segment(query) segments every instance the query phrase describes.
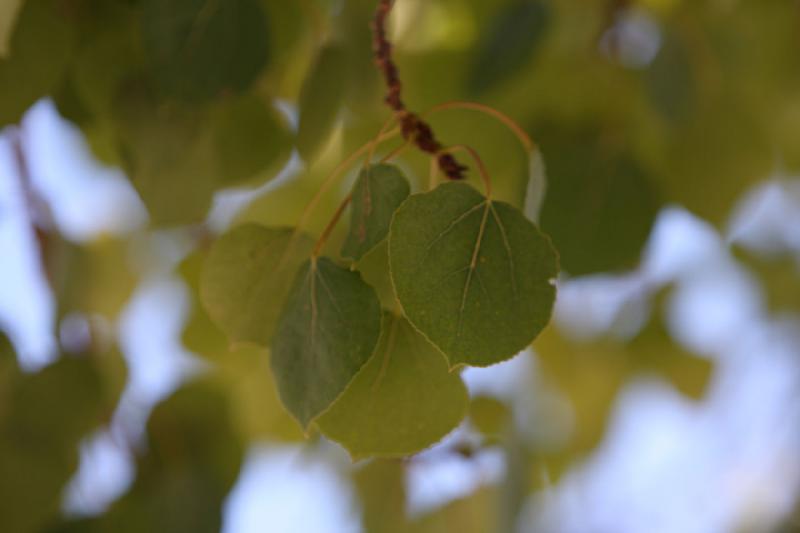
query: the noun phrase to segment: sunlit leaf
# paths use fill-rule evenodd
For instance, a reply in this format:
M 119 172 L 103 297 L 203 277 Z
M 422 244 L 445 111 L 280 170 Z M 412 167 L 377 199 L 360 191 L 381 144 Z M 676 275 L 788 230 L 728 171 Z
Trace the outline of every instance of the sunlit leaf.
M 278 324 L 272 344 L 271 364 L 282 402 L 304 429 L 317 417 L 330 407 L 345 390 L 373 354 L 381 331 L 380 303 L 374 290 L 363 282 L 359 274 L 338 266 L 327 258 L 311 259 L 301 267 L 297 274 Z
M 341 252 L 342 256 L 358 261 L 388 235 L 391 218 L 397 208 L 410 193 L 409 183 L 397 167 L 389 165 L 374 165 L 363 169 L 352 190 L 350 228 Z
M 386 315 L 381 337 L 376 351 L 342 396 L 316 421 L 322 432 L 345 447 L 353 457 L 376 456 L 410 455 L 434 444 L 459 424 L 465 413 L 467 405 L 467 391 L 458 374 L 449 372 L 447 363 L 442 354 L 404 319 L 393 315 Z
M 462 364 L 485 366 L 508 359 L 527 346 L 548 322 L 555 296 L 554 279 L 558 272 L 557 257 L 548 239 L 519 211 L 506 203 L 488 200 L 467 184 L 449 182 L 428 193 L 413 195 L 404 202 L 394 216 L 389 241 L 390 266 L 396 294 L 408 319 L 447 356 L 451 366 Z
M 288 413 L 280 401 L 274 380 L 270 378 L 269 354 L 267 349 L 250 344 L 243 344 L 230 348 L 219 360 L 224 362 L 224 366 L 221 370 L 220 377 L 228 386 L 228 392 L 232 406 L 232 415 L 243 435 L 251 439 L 268 439 L 273 441 L 302 442 L 305 438 L 294 418 Z
M 179 266 L 179 273 L 190 289 L 192 297 L 191 307 L 181 337 L 182 342 L 185 347 L 200 356 L 214 362 L 224 362 L 231 343 L 228 337 L 212 319 L 201 301 L 202 272 L 208 256 L 209 249 L 201 249 L 187 256 Z
M 264 345 L 269 344 L 297 269 L 310 253 L 313 241 L 305 235 L 290 228 L 269 228 L 253 224 L 246 224 L 237 227 L 220 237 L 211 248 L 202 273 L 200 289 L 202 301 L 211 318 L 222 328 L 232 341 L 249 341 Z
M 260 3 L 256 0 L 144 0 L 142 15 L 142 40 L 154 74 L 165 92 L 182 99 L 193 100 L 214 97 L 224 91 L 243 91 L 256 79 L 267 60 L 269 39 L 265 13 Z

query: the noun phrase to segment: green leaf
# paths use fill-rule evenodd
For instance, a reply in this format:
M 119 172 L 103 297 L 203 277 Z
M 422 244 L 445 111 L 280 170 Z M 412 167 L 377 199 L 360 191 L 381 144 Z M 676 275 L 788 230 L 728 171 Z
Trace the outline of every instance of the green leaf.
M 269 228 L 255 224 L 246 224 L 235 228 L 222 236 L 213 244 L 201 274 L 200 291 L 202 302 L 211 317 L 232 341 L 249 341 L 263 345 L 269 344 L 291 285 L 291 281 L 297 269 L 309 255 L 314 242 L 304 234 L 294 236 L 295 230 L 291 228 Z
M 489 26 L 487 32 L 475 53 L 475 59 L 469 74 L 468 87 L 473 94 L 482 94 L 511 77 L 529 61 L 540 44 L 550 23 L 550 13 L 548 5 L 538 0 L 525 0 L 514 2 L 500 14 Z
M 272 345 L 271 366 L 276 379 L 281 401 L 306 430 L 311 421 L 328 409 L 345 390 L 373 353 L 381 332 L 381 314 L 379 300 L 373 288 L 364 283 L 358 273 L 338 266 L 326 258 L 309 260 L 298 272 L 276 331 Z
M 351 217 L 349 231 L 341 251 L 343 257 L 358 261 L 378 244 L 385 239 L 388 234 L 392 216 L 397 208 L 409 195 L 410 187 L 408 181 L 399 169 L 392 165 L 381 164 L 368 167 L 362 170 L 352 190 Z
M 233 183 L 247 179 L 271 167 L 278 169 L 287 163 L 292 147 L 292 137 L 273 109 L 260 98 L 252 95 L 246 95 L 226 103 L 217 113 L 214 120 L 215 142 L 219 158 L 222 180 L 226 183 Z
M 448 371 L 448 365 L 442 354 L 403 318 L 388 314 L 384 318 L 384 327 L 377 349 L 371 359 L 335 404 L 317 420 L 317 424 L 324 434 L 345 446 L 355 459 L 371 455 L 398 456 L 413 454 L 435 443 L 457 426 L 464 416 L 468 402 L 467 391 L 459 375 Z
M 463 364 L 486 366 L 508 359 L 527 346 L 549 321 L 555 296 L 554 280 L 558 271 L 557 256 L 548 239 L 520 211 L 506 203 L 488 200 L 467 184 L 448 182 L 430 192 L 410 196 L 395 213 L 389 239 L 390 266 L 396 294 L 408 319 L 447 356 L 451 366 Z
M 39 99 L 50 94 L 56 89 L 66 70 L 74 50 L 74 34 L 71 27 L 57 11 L 55 2 L 43 0 L 28 0 L 19 12 L 18 19 L 10 41 L 8 57 L 0 59 L 0 127 L 18 122 L 25 111 Z
M 329 45 L 321 49 L 302 87 L 299 100 L 299 120 L 297 136 L 297 147 L 304 161 L 311 161 L 331 133 L 344 97 L 347 79 L 346 64 L 346 56 L 342 48 L 336 45 Z
M 265 12 L 258 0 L 144 0 L 142 16 L 142 40 L 154 74 L 165 94 L 187 100 L 200 100 L 215 97 L 223 91 L 243 91 L 257 78 L 268 59 L 268 29 Z
M 653 181 L 644 168 L 630 153 L 623 139 L 616 138 L 613 131 L 606 131 L 598 125 L 584 126 L 559 126 L 540 135 L 544 152 L 547 156 L 548 173 L 554 177 L 549 183 L 546 197 L 541 210 L 541 227 L 550 234 L 560 255 L 562 267 L 572 276 L 618 270 L 634 267 L 638 261 L 662 202 L 660 195 Z

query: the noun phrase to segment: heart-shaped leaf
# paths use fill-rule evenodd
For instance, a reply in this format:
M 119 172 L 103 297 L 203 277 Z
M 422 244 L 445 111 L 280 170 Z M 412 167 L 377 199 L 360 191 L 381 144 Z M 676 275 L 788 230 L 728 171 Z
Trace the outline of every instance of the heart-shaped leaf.
M 407 180 L 396 166 L 380 164 L 365 168 L 360 174 L 352 190 L 351 218 L 349 231 L 341 251 L 342 256 L 358 261 L 384 239 L 388 234 L 392 216 L 397 208 L 409 195 L 410 186 Z
M 278 324 L 272 346 L 271 365 L 282 401 L 289 411 L 300 423 L 304 429 L 337 400 L 374 352 L 381 330 L 381 313 L 379 300 L 373 288 L 366 284 L 358 273 L 337 265 L 327 258 L 308 260 L 298 271 Z
M 462 364 L 486 366 L 508 359 L 527 346 L 549 321 L 555 296 L 554 280 L 558 271 L 557 255 L 550 242 L 520 211 L 508 204 L 487 199 L 466 183 L 449 182 L 430 192 L 410 196 L 396 212 L 392 222 L 389 240 L 390 269 L 396 294 L 408 319 L 447 356 L 451 366 Z
M 296 234 L 292 228 L 269 228 L 255 224 L 246 224 L 237 227 L 220 237 L 212 246 L 202 272 L 200 286 L 201 299 L 208 313 L 232 341 L 249 341 L 267 346 L 274 331 L 296 270 L 309 255 L 314 242 L 304 234 Z
M 456 427 L 465 415 L 468 402 L 467 391 L 458 373 L 450 373 L 443 355 L 402 317 L 387 314 L 384 319 L 384 327 L 376 352 L 339 400 L 318 419 L 318 425 L 323 433 L 347 448 L 355 459 L 369 455 L 396 456 L 413 454 L 435 443 Z

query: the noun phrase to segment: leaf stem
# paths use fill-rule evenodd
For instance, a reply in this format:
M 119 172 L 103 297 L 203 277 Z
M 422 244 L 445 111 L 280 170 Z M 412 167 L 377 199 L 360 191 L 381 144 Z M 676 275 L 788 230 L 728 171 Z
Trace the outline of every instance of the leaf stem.
M 431 157 L 430 163 L 429 184 L 429 190 L 431 190 L 435 187 L 438 177 L 438 167 L 437 162 L 435 157 Z
M 486 105 L 475 102 L 463 101 L 450 101 L 435 106 L 422 113 L 421 116 L 426 117 L 438 112 L 453 109 L 465 109 L 479 112 L 496 119 L 508 128 L 517 138 L 523 147 L 529 154 L 539 150 L 538 146 L 519 124 L 507 115 L 496 109 Z M 396 157 L 411 145 L 410 140 L 406 142 L 385 156 L 381 161 L 382 163 L 390 160 Z
M 507 115 L 496 109 L 486 105 L 474 102 L 462 101 L 452 101 L 436 105 L 421 115 L 426 116 L 441 111 L 452 109 L 465 109 L 477 111 L 494 118 L 503 123 L 510 131 L 514 133 L 527 152 L 533 152 L 539 149 L 531 138 L 522 128 L 522 127 Z
M 436 138 L 431 127 L 418 115 L 408 110 L 401 98 L 402 86 L 397 67 L 392 57 L 392 46 L 388 39 L 386 28 L 386 22 L 393 5 L 393 0 L 379 0 L 372 22 L 373 40 L 373 49 L 375 62 L 384 79 L 387 90 L 386 103 L 393 111 L 400 125 L 404 139 L 414 144 L 422 151 L 437 156 L 438 163 L 443 173 L 451 179 L 458 180 L 463 179 L 466 168 L 453 158 L 453 156 L 442 151 L 442 145 Z
M 405 142 L 394 149 L 386 155 L 380 160 L 380 163 L 386 163 L 390 161 L 396 157 L 410 146 L 411 146 L 411 142 L 407 140 Z
M 377 147 L 380 143 L 380 139 L 383 134 L 387 131 L 389 127 L 397 121 L 397 119 L 395 116 L 391 116 L 383 125 L 376 136 L 371 142 L 369 151 L 365 159 L 364 163 L 363 168 L 366 168 L 371 163 L 374 156 L 375 151 Z
M 315 261 L 323 247 L 345 210 L 352 200 L 352 194 L 348 194 L 340 204 L 317 241 L 312 253 L 312 260 Z
M 401 130 L 397 127 L 385 133 L 368 143 L 362 146 L 335 167 L 322 183 L 312 199 L 309 201 L 299 219 L 295 231 L 295 236 L 304 227 L 312 213 L 319 203 L 323 196 L 330 188 L 338 177 L 360 157 L 374 144 L 379 144 L 398 135 Z

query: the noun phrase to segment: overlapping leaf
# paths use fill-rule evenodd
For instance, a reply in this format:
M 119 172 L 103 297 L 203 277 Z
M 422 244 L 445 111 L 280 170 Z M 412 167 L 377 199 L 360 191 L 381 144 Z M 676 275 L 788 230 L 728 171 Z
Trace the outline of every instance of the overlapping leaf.
M 558 271 L 557 256 L 548 239 L 517 209 L 505 203 L 488 200 L 467 184 L 449 182 L 428 193 L 413 195 L 404 202 L 394 216 L 389 241 L 390 266 L 396 294 L 408 319 L 447 356 L 451 366 L 462 364 L 485 366 L 508 359 L 527 346 L 548 322 L 555 296 L 554 279 Z
M 374 290 L 363 281 L 358 273 L 338 266 L 327 258 L 308 260 L 298 272 L 278 324 L 272 344 L 271 364 L 282 402 L 304 429 L 336 401 L 373 354 L 381 332 L 381 318 L 380 303 Z
M 308 256 L 314 243 L 309 238 L 289 228 L 269 228 L 255 224 L 246 224 L 235 228 L 218 239 L 214 244 L 205 263 L 201 277 L 200 292 L 203 303 L 210 316 L 225 332 L 232 341 L 249 341 L 268 346 L 297 269 Z
M 468 400 L 466 388 L 457 373 L 449 373 L 446 361 L 436 349 L 403 318 L 386 314 L 383 331 L 375 354 L 336 403 L 318 419 L 318 424 L 323 433 L 345 446 L 355 458 L 373 455 L 391 456 L 413 454 L 433 444 L 458 425 L 465 413 Z
M 387 237 L 393 213 L 410 193 L 409 183 L 396 166 L 379 164 L 365 168 L 360 174 L 352 190 L 350 229 L 341 250 L 342 256 L 357 261 Z

